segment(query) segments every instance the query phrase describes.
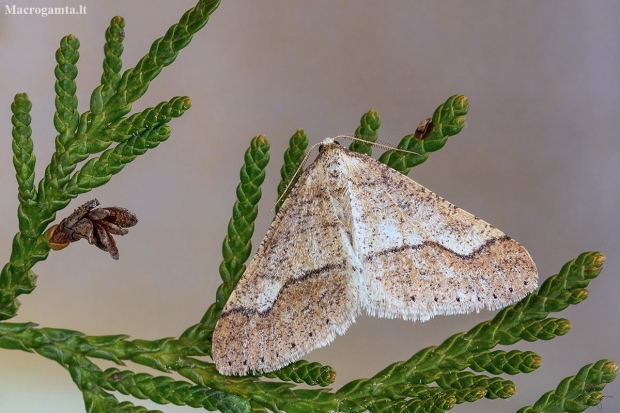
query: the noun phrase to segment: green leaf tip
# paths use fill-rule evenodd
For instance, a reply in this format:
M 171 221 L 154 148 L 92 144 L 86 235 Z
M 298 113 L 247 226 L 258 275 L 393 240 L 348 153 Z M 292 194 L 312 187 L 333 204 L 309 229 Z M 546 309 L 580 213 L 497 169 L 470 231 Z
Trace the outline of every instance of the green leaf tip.
M 278 200 L 275 206 L 275 212 L 277 214 L 281 206 L 286 199 L 287 195 L 294 186 L 302 172 L 298 171 L 305 157 L 305 151 L 308 145 L 308 139 L 303 129 L 299 129 L 293 134 L 289 141 L 289 145 L 284 154 L 284 163 L 280 170 L 281 180 L 278 186 Z
M 89 144 L 89 153 L 96 153 L 110 145 L 112 141 L 120 143 L 156 127 L 168 123 L 174 118 L 182 116 L 191 106 L 191 101 L 188 96 L 173 97 L 169 102 L 162 102 L 155 107 L 151 107 L 125 118 L 121 118 L 109 123 L 105 133 L 100 134 L 95 138 L 91 138 Z
M 55 128 L 59 133 L 56 139 L 56 152 L 60 155 L 65 151 L 67 146 L 75 135 L 75 131 L 78 125 L 79 118 L 79 114 L 77 110 L 78 100 L 76 95 L 77 89 L 76 79 L 78 74 L 78 70 L 76 64 L 79 59 L 79 50 L 80 44 L 78 39 L 72 35 L 63 38 L 60 43 L 60 47 L 55 54 L 57 64 L 54 71 L 56 79 L 55 86 L 55 104 L 56 110 L 53 121 Z
M 540 367 L 542 359 L 539 355 L 530 351 L 523 352 L 518 350 L 513 350 L 509 352 L 500 350 L 496 351 L 483 351 L 471 358 L 471 363 L 469 367 L 473 370 L 478 372 L 485 371 L 495 374 L 500 374 L 504 373 L 513 375 L 521 373 L 529 373 Z
M 362 116 L 360 120 L 360 125 L 356 130 L 354 136 L 369 142 L 376 142 L 378 138 L 378 130 L 381 124 L 380 118 L 378 112 L 372 108 Z M 369 156 L 372 154 L 372 145 L 359 141 L 353 141 L 348 148 L 352 151 L 365 154 Z
M 65 72 L 68 68 L 70 72 L 74 72 L 74 68 L 72 67 L 79 59 L 79 54 L 78 50 L 80 46 L 79 38 L 71 34 L 62 38 L 61 40 L 59 49 L 57 49 L 56 54 L 56 59 L 58 63 L 57 70 Z M 71 66 L 64 66 L 69 65 Z
M 388 398 L 376 399 L 371 402 L 367 410 L 373 413 L 440 413 L 451 409 L 458 403 L 458 398 L 454 392 L 435 393 L 430 397 L 422 399 L 400 400 L 396 401 Z M 365 410 L 351 409 L 351 411 L 361 412 Z M 349 409 L 342 409 L 343 412 Z
M 27 94 L 22 93 L 16 95 L 11 105 L 11 110 L 13 114 L 11 120 L 13 126 L 12 131 L 12 136 L 13 162 L 16 173 L 16 177 L 18 185 L 18 198 L 20 202 L 20 208 L 34 203 L 36 199 L 36 191 L 34 183 L 36 158 L 34 154 L 34 145 L 32 139 L 31 118 L 30 113 L 32 106 Z M 21 228 L 25 230 L 26 226 Z
M 170 65 L 176 58 L 180 50 L 187 46 L 195 33 L 207 23 L 210 16 L 220 4 L 220 0 L 201 0 L 195 7 L 190 9 L 183 15 L 178 23 L 169 28 L 164 36 L 154 41 L 148 54 L 143 57 L 134 68 L 127 71 L 122 78 L 119 98 L 129 104 L 141 97 L 147 90 L 151 81 L 159 74 L 164 67 Z
M 263 377 L 273 378 L 277 378 L 283 381 L 291 381 L 297 383 L 305 383 L 309 385 L 318 385 L 324 387 L 333 383 L 336 378 L 336 372 L 332 367 L 323 365 L 316 362 L 309 362 L 304 360 L 300 360 L 273 372 L 262 374 Z
M 486 389 L 484 397 L 491 399 L 501 398 L 506 399 L 512 397 L 516 392 L 516 387 L 512 381 L 507 380 L 497 377 L 479 376 L 469 372 L 448 372 L 440 375 L 436 382 L 438 386 L 444 389 Z
M 262 195 L 261 186 L 265 178 L 265 169 L 269 161 L 269 143 L 265 137 L 261 135 L 252 139 L 251 143 L 244 156 L 245 162 L 240 171 L 240 182 L 236 189 L 237 199 L 233 207 L 233 214 L 228 226 L 228 233 L 224 240 L 222 247 L 223 260 L 220 265 L 219 270 L 223 282 L 219 287 L 216 293 L 216 301 L 207 311 L 201 321 L 205 329 L 212 331 L 216 323 L 220 313 L 239 279 L 245 270 L 245 264 L 251 252 L 251 240 L 254 230 L 254 223 L 258 215 L 258 202 Z M 210 346 L 210 342 L 205 345 Z
M 162 376 L 157 377 L 144 373 L 135 373 L 128 371 L 121 371 L 115 368 L 111 368 L 102 373 L 103 385 L 106 390 L 117 391 L 126 395 L 131 395 L 139 399 L 149 399 L 159 404 L 173 404 L 181 406 L 185 405 L 196 408 L 203 408 L 210 411 L 233 412 L 250 412 L 250 405 L 248 401 L 238 396 L 196 385 L 183 381 L 178 381 L 170 377 Z
M 101 78 L 101 87 L 102 103 L 106 104 L 112 96 L 119 85 L 121 77 L 120 73 L 122 66 L 121 56 L 124 50 L 123 41 L 125 37 L 124 29 L 125 25 L 124 19 L 120 16 L 114 16 L 105 32 L 106 41 L 104 45 L 104 51 L 103 72 Z
M 172 119 L 180 116 L 191 107 L 191 101 L 187 96 L 173 98 L 168 102 L 163 102 L 153 108 L 148 108 L 131 116 L 109 124 L 107 130 L 104 134 L 94 134 L 88 141 L 85 148 L 85 152 L 96 153 L 108 147 L 113 141 L 120 142 L 118 146 L 104 151 L 99 158 L 92 158 L 77 172 L 73 175 L 66 188 L 68 196 L 73 197 L 107 183 L 113 175 L 119 173 L 124 167 L 138 156 L 144 154 L 147 150 L 155 148 L 162 142 L 169 138 L 171 131 L 167 124 Z
M 416 154 L 397 151 L 393 150 L 385 152 L 379 159 L 379 161 L 404 174 L 408 174 L 411 168 L 420 164 L 426 161 L 430 152 L 434 152 L 442 148 L 445 144 L 450 136 L 455 135 L 461 131 L 465 124 L 465 117 L 469 108 L 469 99 L 464 95 L 454 95 L 436 109 L 432 117 L 432 129 L 430 133 L 422 139 L 418 138 L 415 133 L 407 135 L 402 139 L 397 148 L 399 148 Z
M 534 405 L 521 408 L 517 413 L 569 412 L 581 412 L 592 406 L 595 406 L 601 402 L 603 395 L 601 392 L 607 384 L 611 382 L 617 377 L 618 367 L 615 362 L 608 360 L 601 360 L 595 363 L 584 366 L 577 375 L 566 378 L 561 382 L 555 390 L 545 393 Z

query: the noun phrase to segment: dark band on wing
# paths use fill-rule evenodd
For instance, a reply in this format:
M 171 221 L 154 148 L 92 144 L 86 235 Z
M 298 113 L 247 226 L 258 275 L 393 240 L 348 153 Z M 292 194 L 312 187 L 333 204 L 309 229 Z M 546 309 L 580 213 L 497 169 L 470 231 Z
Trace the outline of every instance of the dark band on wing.
M 431 246 L 448 252 L 464 260 L 473 260 L 481 253 L 497 243 L 512 240 L 507 235 L 500 237 L 488 239 L 485 243 L 469 254 L 460 254 L 434 241 L 426 241 L 422 243 L 414 245 L 405 245 L 377 252 L 364 258 L 363 262 L 371 261 L 375 258 L 408 250 L 421 250 L 427 246 Z M 322 267 L 305 272 L 300 277 L 287 281 L 282 287 L 273 303 L 275 305 L 280 296 L 286 289 L 290 288 L 295 284 L 302 282 L 313 277 L 319 276 L 326 272 L 337 269 L 344 269 L 346 266 L 346 261 L 344 260 L 338 264 L 328 264 Z M 249 317 L 254 314 L 267 315 L 274 307 L 273 305 L 262 312 L 244 307 L 238 307 L 222 313 L 219 317 L 224 317 L 234 313 L 242 313 Z
M 372 261 L 375 258 L 390 254 L 402 252 L 406 250 L 421 250 L 427 246 L 431 246 L 448 252 L 463 259 L 470 260 L 474 259 L 478 255 L 485 250 L 489 249 L 493 245 L 498 242 L 512 240 L 509 236 L 504 235 L 504 236 L 496 238 L 491 238 L 475 250 L 468 254 L 460 254 L 448 248 L 441 244 L 434 241 L 425 241 L 419 244 L 413 245 L 405 245 L 388 249 L 371 254 L 363 258 L 362 262 Z
M 256 313 L 260 315 L 264 315 L 270 312 L 281 295 L 286 289 L 290 288 L 295 284 L 302 282 L 310 278 L 315 277 L 332 270 L 344 269 L 346 266 L 346 261 L 344 260 L 338 264 L 328 264 L 322 267 L 305 272 L 300 277 L 287 281 L 282 287 L 273 303 L 273 305 L 266 310 L 262 312 L 256 310 L 243 307 L 238 307 L 224 312 L 219 316 L 221 318 L 234 313 L 242 313 L 248 317 Z

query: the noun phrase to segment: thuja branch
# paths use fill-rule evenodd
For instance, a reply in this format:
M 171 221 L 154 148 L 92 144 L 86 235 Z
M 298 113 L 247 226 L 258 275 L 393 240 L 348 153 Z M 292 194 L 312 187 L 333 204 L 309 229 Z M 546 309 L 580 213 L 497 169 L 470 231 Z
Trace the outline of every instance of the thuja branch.
M 517 304 L 509 306 L 500 311 L 492 320 L 482 323 L 465 333 L 459 333 L 449 338 L 439 346 L 426 348 L 417 353 L 408 360 L 392 364 L 372 378 L 352 382 L 346 385 L 337 392 L 346 407 L 351 403 L 356 406 L 368 406 L 374 402 L 374 398 L 381 395 L 390 398 L 404 397 L 403 391 L 409 386 L 436 382 L 444 375 L 456 371 L 461 371 L 475 364 L 476 368 L 491 371 L 498 369 L 498 364 L 493 362 L 487 370 L 486 363 L 480 365 L 479 361 L 486 356 L 490 349 L 500 344 L 505 345 L 513 344 L 523 339 L 530 341 L 541 339 L 547 340 L 566 333 L 570 328 L 568 321 L 561 319 L 546 319 L 550 312 L 561 311 L 571 304 L 577 304 L 587 297 L 587 284 L 600 273 L 605 258 L 599 253 L 584 253 L 564 266 L 559 274 L 548 278 L 537 292 L 530 294 Z M 520 371 L 531 371 L 541 364 L 539 358 L 530 354 L 522 359 L 525 365 L 516 369 Z
M 603 400 L 603 393 L 601 392 L 607 384 L 611 382 L 616 378 L 618 370 L 618 365 L 614 362 L 607 360 L 601 360 L 595 363 L 584 366 L 576 376 L 572 376 L 565 379 L 559 384 L 556 390 L 546 393 L 532 406 L 528 406 L 521 409 L 516 413 L 572 412 L 581 412 L 592 406 L 598 405 Z
M 448 99 L 445 103 L 437 108 L 433 114 L 432 119 L 432 128 L 429 134 L 422 138 L 418 138 L 415 133 L 405 136 L 398 145 L 399 148 L 412 153 L 403 152 L 394 150 L 385 152 L 379 159 L 379 161 L 406 175 L 412 167 L 419 165 L 427 160 L 430 152 L 436 151 L 442 148 L 450 137 L 460 132 L 465 125 L 465 115 L 467 114 L 469 106 L 469 99 L 464 95 L 454 95 Z
M 148 54 L 141 59 L 137 66 L 120 75 L 124 20 L 118 16 L 113 19 L 106 33 L 104 68 L 100 85 L 91 95 L 90 110 L 80 114 L 77 109 L 76 84 L 79 41 L 74 35 L 64 37 L 56 54 L 56 90 L 54 125 L 58 133 L 55 141 L 56 149 L 38 185 L 38 191 L 34 189 L 34 153 L 29 126 L 31 105 L 26 94 L 17 94 L 13 106 L 13 148 L 19 191 L 20 204 L 18 208 L 19 230 L 14 239 L 11 257 L 0 273 L 0 320 L 10 319 L 15 316 L 19 307 L 18 295 L 32 293 L 35 287 L 36 275 L 30 270 L 35 263 L 48 258 L 49 246 L 42 234 L 55 217 L 56 212 L 66 207 L 72 198 L 106 182 L 137 156 L 168 138 L 170 130 L 167 124 L 172 118 L 182 115 L 189 107 L 189 98 L 179 97 L 126 118 L 133 102 L 146 92 L 150 83 L 165 67 L 173 62 L 181 49 L 191 41 L 193 34 L 202 28 L 219 4 L 219 0 L 200 0 L 196 6 L 185 13 L 179 22 L 171 27 L 165 36 L 155 41 Z M 79 163 L 105 150 L 114 143 L 118 145 L 86 163 L 84 167 L 72 175 Z
M 333 368 L 302 360 L 262 377 L 277 378 L 281 382 L 267 381 L 259 376 L 227 377 L 218 374 L 213 363 L 196 358 L 210 354 L 212 335 L 217 319 L 241 275 L 251 252 L 251 241 L 269 154 L 268 140 L 261 136 L 255 138 L 246 153 L 232 218 L 223 244 L 222 281 L 214 302 L 199 323 L 186 329 L 180 337 L 155 340 L 129 340 L 127 335 L 91 336 L 70 329 L 40 328 L 34 323 L 0 323 L 0 347 L 37 353 L 62 365 L 82 392 L 87 412 L 147 412 L 145 408 L 117 400 L 111 393 L 115 391 L 162 404 L 170 403 L 226 412 L 306 411 L 389 412 L 442 412 L 458 404 L 481 399 L 508 398 L 516 391 L 512 381 L 479 373 L 506 374 L 530 373 L 540 367 L 540 357 L 533 352 L 492 350 L 495 346 L 513 344 L 521 340 L 550 340 L 570 330 L 569 320 L 547 316 L 587 298 L 587 285 L 600 271 L 604 257 L 598 253 L 585 253 L 567 264 L 558 275 L 551 277 L 534 293 L 468 332 L 456 334 L 437 347 L 424 348 L 408 360 L 392 364 L 369 379 L 355 380 L 334 393 L 327 389 L 299 389 L 291 382 L 325 386 L 335 381 Z M 65 208 L 73 197 L 105 184 L 137 157 L 170 137 L 170 120 L 183 114 L 190 106 L 189 97 L 181 96 L 129 116 L 132 104 L 147 91 L 151 81 L 172 62 L 219 5 L 219 0 L 202 0 L 156 41 L 137 65 L 121 74 L 125 20 L 114 17 L 106 33 L 101 84 L 91 94 L 89 111 L 79 114 L 77 106 L 77 65 L 80 41 L 72 34 L 63 38 L 56 54 L 55 152 L 35 190 L 35 165 L 30 116 L 31 104 L 26 94 L 17 94 L 12 105 L 13 149 L 19 200 L 19 231 L 15 236 L 10 260 L 0 274 L 0 320 L 13 318 L 19 306 L 18 295 L 34 291 L 36 278 L 31 266 L 47 257 L 50 248 L 42 233 L 60 209 Z M 464 127 L 469 100 L 463 95 L 454 95 L 439 107 L 422 131 L 405 136 L 399 146 L 403 151 L 387 151 L 379 160 L 406 174 L 411 168 L 423 162 Z M 535 405 L 521 409 L 521 413 L 554 410 L 581 411 L 601 400 L 603 387 L 617 376 L 617 364 L 603 360 L 583 368 L 578 374 L 563 381 L 557 389 L 544 395 Z M 308 141 L 301 129 L 292 137 L 285 158 L 278 194 L 285 199 L 284 189 L 293 185 Z M 355 134 L 369 141 L 376 141 L 381 120 L 373 109 L 363 116 Z M 190 382 L 126 370 L 126 360 L 166 373 L 174 370 Z M 112 361 L 121 367 L 103 371 L 93 362 L 97 359 Z M 352 150 L 370 154 L 370 145 L 354 141 Z
M 212 330 L 201 323 L 188 329 L 179 339 L 143 340 L 130 341 L 123 335 L 94 337 L 70 330 L 54 329 L 39 329 L 33 324 L 0 323 L 0 347 L 34 351 L 58 362 L 69 370 L 75 382 L 83 392 L 88 411 L 140 411 L 139 407 L 119 403 L 107 391 L 115 390 L 162 403 L 186 404 L 225 411 L 258 411 L 283 409 L 287 411 L 402 411 L 437 412 L 447 410 L 457 403 L 472 402 L 481 398 L 506 398 L 515 393 L 512 381 L 462 371 L 468 367 L 478 372 L 486 371 L 492 374 L 530 372 L 540 366 L 540 357 L 532 352 L 489 350 L 499 344 L 512 344 L 520 340 L 550 339 L 567 332 L 570 326 L 567 320 L 547 318 L 550 312 L 559 311 L 586 298 L 588 281 L 599 274 L 603 261 L 602 254 L 585 253 L 565 266 L 558 275 L 550 278 L 542 285 L 540 291 L 527 297 L 518 304 L 504 309 L 491 321 L 481 324 L 468 332 L 455 335 L 439 346 L 422 350 L 407 361 L 393 364 L 370 379 L 351 382 L 335 393 L 322 390 L 299 390 L 286 383 L 265 382 L 255 377 L 221 377 L 213 365 L 190 356 L 205 354 Z M 242 182 L 237 190 L 240 206 L 248 199 L 254 201 L 233 217 L 225 246 L 246 252 L 256 216 L 254 208 L 260 197 L 260 186 L 264 178 L 268 145 L 263 137 L 256 137 L 246 155 L 246 161 L 241 174 Z M 327 366 L 300 361 L 268 376 L 293 381 L 324 385 L 333 381 L 333 370 Z M 106 359 L 122 365 L 125 359 L 166 372 L 174 369 L 195 384 L 115 369 L 102 372 L 89 358 Z M 233 267 L 235 254 L 231 254 L 222 267 L 241 275 L 243 267 Z M 234 241 L 239 228 L 246 228 L 245 242 Z M 242 221 L 244 213 L 249 220 Z M 427 386 L 434 382 L 438 387 Z M 207 312 L 207 320 L 213 312 Z
M 380 118 L 376 110 L 370 110 L 361 117 L 360 124 L 356 130 L 354 136 L 369 142 L 376 142 L 378 138 L 378 130 L 381 124 Z M 350 144 L 349 149 L 352 151 L 365 154 L 371 157 L 372 151 L 372 145 L 359 141 L 355 141 Z
M 249 258 L 250 240 L 257 214 L 256 205 L 260 197 L 260 186 L 264 179 L 264 169 L 268 160 L 268 142 L 262 137 L 256 137 L 246 155 L 246 162 L 241 173 L 241 183 L 237 191 L 239 199 L 235 206 L 224 251 L 230 251 L 224 258 L 221 269 L 224 282 L 218 300 L 207 313 L 203 322 L 189 328 L 178 340 L 172 338 L 152 341 L 138 340 L 129 341 L 124 335 L 98 337 L 85 335 L 77 331 L 53 329 L 38 329 L 33 325 L 3 324 L 0 342 L 5 347 L 37 352 L 57 361 L 70 370 L 78 386 L 83 390 L 87 406 L 112 407 L 119 408 L 117 401 L 103 390 L 113 388 L 114 377 L 134 377 L 134 373 L 115 371 L 112 375 L 100 371 L 88 358 L 101 358 L 121 364 L 127 360 L 148 366 L 166 372 L 174 369 L 202 387 L 191 387 L 196 393 L 219 395 L 226 391 L 247 397 L 248 389 L 252 389 L 249 399 L 253 407 L 263 406 L 273 408 L 281 404 L 300 405 L 308 403 L 308 396 L 319 401 L 325 392 L 292 394 L 288 384 L 277 385 L 252 378 L 227 378 L 223 382 L 211 363 L 202 362 L 190 357 L 208 353 L 211 334 L 218 314 L 244 269 L 243 263 Z M 93 153 L 106 148 L 112 141 L 120 143 L 116 147 L 106 150 L 100 157 L 92 159 L 73 175 L 64 190 L 69 194 L 77 194 L 106 183 L 112 174 L 119 172 L 126 163 L 169 136 L 169 129 L 166 124 L 175 113 L 181 114 L 189 105 L 186 98 L 176 98 L 169 102 L 108 124 L 106 132 L 86 143 L 87 153 Z M 325 385 L 333 382 L 336 374 L 331 367 L 301 360 L 267 376 L 281 379 L 279 380 Z M 168 391 L 172 388 L 183 393 L 189 388 L 187 384 L 152 377 Z M 291 141 L 292 147 L 308 144 L 301 130 Z M 289 174 L 292 164 L 299 162 L 303 150 L 295 149 L 290 154 Z M 148 397 L 156 401 L 165 402 L 156 392 L 150 392 Z M 379 119 L 375 112 L 374 116 L 373 125 L 378 129 Z M 209 401 L 203 400 L 203 407 L 216 406 Z M 140 376 L 143 384 L 152 380 Z M 101 388 L 95 391 L 90 390 L 95 384 Z M 361 130 L 368 114 L 362 118 Z M 174 396 L 167 401 L 176 402 Z M 183 106 L 175 107 L 177 101 Z
M 275 208 L 276 215 L 290 191 L 294 186 L 300 174 L 298 171 L 305 156 L 305 151 L 308 145 L 308 140 L 304 130 L 299 130 L 289 139 L 289 146 L 284 154 L 284 162 L 280 170 L 281 180 L 278 186 L 278 199 Z
M 9 318 L 15 315 L 19 307 L 19 302 L 14 298 L 21 294 L 28 294 L 34 290 L 37 276 L 30 270 L 36 262 L 46 259 L 49 249 L 48 245 L 40 236 L 42 228 L 36 219 L 31 218 L 37 212 L 36 192 L 34 185 L 34 174 L 35 158 L 33 150 L 33 143 L 31 138 L 30 117 L 31 104 L 26 94 L 17 94 L 11 106 L 13 129 L 13 143 L 14 163 L 18 185 L 20 203 L 18 207 L 19 231 L 14 238 L 10 261 L 2 269 L 0 273 L 0 320 Z
M 249 257 L 251 250 L 251 240 L 254 230 L 254 222 L 258 214 L 257 204 L 262 195 L 261 186 L 265 178 L 265 169 L 269 160 L 269 144 L 264 136 L 257 136 L 252 141 L 250 146 L 245 155 L 245 163 L 240 172 L 241 181 L 237 187 L 237 199 L 233 208 L 233 215 L 228 226 L 228 233 L 222 245 L 223 258 L 219 271 L 223 282 L 219 287 L 216 294 L 216 302 L 210 306 L 201 321 L 202 327 L 198 330 L 207 342 L 207 352 L 210 353 L 210 342 L 218 317 L 237 282 L 245 270 L 245 263 Z

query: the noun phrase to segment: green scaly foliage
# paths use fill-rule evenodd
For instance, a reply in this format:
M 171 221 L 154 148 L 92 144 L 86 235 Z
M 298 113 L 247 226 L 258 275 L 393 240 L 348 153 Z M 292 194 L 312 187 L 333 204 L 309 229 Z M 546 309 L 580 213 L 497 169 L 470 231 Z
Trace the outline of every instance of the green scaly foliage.
M 298 130 L 290 139 L 288 147 L 284 154 L 284 163 L 281 169 L 281 180 L 278 186 L 278 200 L 276 203 L 275 209 L 276 215 L 279 210 L 286 197 L 297 181 L 299 175 L 298 171 L 305 157 L 305 151 L 308 145 L 308 140 L 304 130 Z
M 264 136 L 256 136 L 246 151 L 227 235 L 222 246 L 223 260 L 219 268 L 222 281 L 213 303 L 199 322 L 185 330 L 179 337 L 154 340 L 131 339 L 126 335 L 91 336 L 75 330 L 41 327 L 34 323 L 0 322 L 0 348 L 36 353 L 63 366 L 83 395 L 86 412 L 149 413 L 149 409 L 116 399 L 115 392 L 164 404 L 184 405 L 220 412 L 264 412 L 268 411 L 305 412 L 443 412 L 461 403 L 470 403 L 483 398 L 509 398 L 517 391 L 512 381 L 493 375 L 531 373 L 541 365 L 541 357 L 530 351 L 494 349 L 500 345 L 511 345 L 522 341 L 549 340 L 567 333 L 571 326 L 568 320 L 548 316 L 587 299 L 589 282 L 600 273 L 604 259 L 601 253 L 588 252 L 567 263 L 558 274 L 547 279 L 539 290 L 468 331 L 451 336 L 440 345 L 420 350 L 409 359 L 392 364 L 368 379 L 355 380 L 334 391 L 324 388 L 299 389 L 294 383 L 326 387 L 336 380 L 334 368 L 302 360 L 263 376 L 222 377 L 206 356 L 210 355 L 213 330 L 226 302 L 243 272 L 251 251 L 251 242 L 269 154 L 269 143 Z M 36 263 L 47 258 L 50 248 L 43 234 L 50 222 L 78 195 L 105 184 L 127 164 L 171 137 L 170 121 L 190 108 L 189 97 L 177 97 L 129 116 L 132 104 L 146 92 L 150 83 L 206 23 L 219 4 L 219 0 L 203 0 L 183 15 L 134 67 L 121 73 L 125 20 L 115 16 L 107 30 L 101 84 L 92 92 L 89 111 L 78 113 L 75 83 L 80 42 L 72 35 L 64 37 L 57 52 L 55 113 L 56 149 L 42 179 L 35 188 L 35 161 L 30 118 L 31 103 L 25 93 L 17 94 L 11 106 L 14 162 L 18 187 L 18 210 L 19 232 L 15 235 L 10 260 L 0 272 L 0 320 L 9 320 L 18 313 L 19 295 L 33 292 L 37 277 L 31 270 Z M 387 151 L 379 160 L 402 173 L 423 162 L 463 128 L 469 101 L 464 95 L 455 95 L 439 106 L 432 116 L 433 130 L 422 140 L 408 133 L 398 146 L 409 152 Z M 534 405 L 522 408 L 519 413 L 554 411 L 580 412 L 601 402 L 603 387 L 615 378 L 618 368 L 613 361 L 601 360 L 582 368 L 577 375 L 563 380 L 556 390 L 544 394 Z M 284 156 L 276 208 L 280 207 L 297 178 L 308 140 L 303 130 L 296 131 Z M 355 134 L 370 143 L 378 140 L 379 114 L 372 110 L 363 115 Z M 177 380 L 169 376 L 133 372 L 124 367 L 127 360 L 163 373 L 176 372 L 187 380 Z M 371 145 L 356 140 L 350 149 L 371 155 Z M 103 370 L 95 364 L 96 359 L 114 362 L 120 367 Z M 85 161 L 79 170 L 76 164 Z
M 378 138 L 378 130 L 381 124 L 381 122 L 377 111 L 373 109 L 364 114 L 361 118 L 360 123 L 355 132 L 354 136 L 368 142 L 376 142 Z M 350 143 L 349 149 L 356 152 L 371 156 L 372 152 L 372 145 L 361 141 L 357 140 Z

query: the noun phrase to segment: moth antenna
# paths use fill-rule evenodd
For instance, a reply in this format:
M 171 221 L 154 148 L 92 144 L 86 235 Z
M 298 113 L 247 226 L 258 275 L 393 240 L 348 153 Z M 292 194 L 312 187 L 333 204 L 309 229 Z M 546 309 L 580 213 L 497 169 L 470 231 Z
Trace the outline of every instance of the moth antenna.
M 356 136 L 350 135 L 338 135 L 332 138 L 334 139 L 343 138 L 368 144 L 387 150 L 393 150 L 399 152 L 411 154 L 420 156 L 420 154 L 416 152 L 403 149 L 393 145 L 392 143 L 379 139 L 375 142 L 371 142 Z M 300 172 L 304 168 L 313 149 L 321 144 L 323 142 L 320 142 L 313 145 L 306 153 L 302 162 L 293 175 L 282 193 L 273 205 L 269 212 L 269 216 L 274 211 L 277 205 L 287 194 L 287 193 L 295 179 Z
M 355 136 L 349 135 L 339 135 L 332 138 L 335 140 L 341 138 L 362 142 L 374 146 L 387 150 L 393 150 L 399 152 L 411 154 L 420 156 L 420 154 L 416 152 L 403 149 L 393 145 L 394 144 L 379 139 L 375 142 L 371 142 Z
M 323 142 L 320 142 L 313 145 L 306 153 L 304 157 L 302 162 L 291 177 L 287 185 L 282 193 L 273 205 L 269 212 L 269 216 L 274 211 L 277 205 L 287 194 L 287 193 L 295 179 L 297 177 L 301 170 L 303 170 L 312 151 L 315 147 L 319 146 Z

